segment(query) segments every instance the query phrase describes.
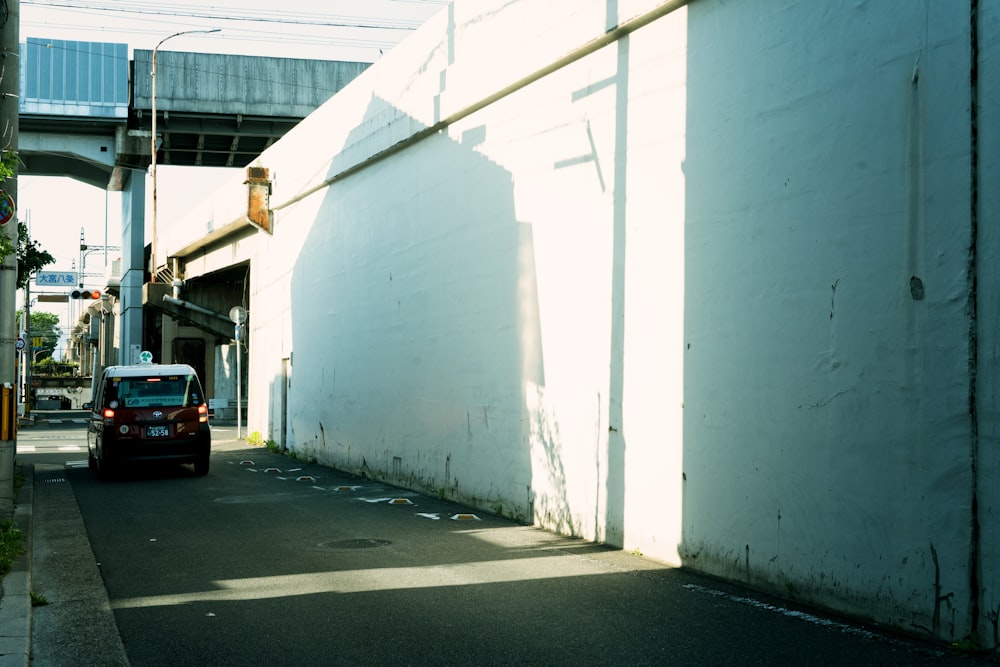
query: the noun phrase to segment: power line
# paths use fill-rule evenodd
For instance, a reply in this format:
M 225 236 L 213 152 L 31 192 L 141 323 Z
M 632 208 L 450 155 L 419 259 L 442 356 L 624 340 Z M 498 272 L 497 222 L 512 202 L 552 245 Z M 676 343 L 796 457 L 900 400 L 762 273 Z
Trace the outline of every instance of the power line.
M 266 11 L 243 8 L 239 17 L 205 10 L 199 6 L 172 4 L 169 11 L 155 8 L 147 4 L 124 2 L 117 0 L 114 4 L 98 2 L 64 2 L 59 0 L 41 1 L 24 0 L 21 4 L 84 13 L 96 12 L 121 16 L 134 15 L 169 16 L 176 18 L 187 18 L 229 22 L 257 22 L 274 24 L 345 28 L 413 31 L 421 25 L 423 21 L 359 16 L 334 15 L 318 13 L 295 13 L 283 12 L 279 15 Z
M 247 53 L 308 59 L 373 61 L 382 53 L 391 49 L 442 5 L 446 0 L 368 0 L 363 4 L 366 16 L 330 12 L 294 11 L 295 0 L 284 2 L 280 12 L 249 8 L 250 0 L 236 9 L 227 11 L 217 4 L 169 4 L 168 8 L 141 0 L 22 0 L 22 34 L 30 34 L 27 29 L 48 36 L 90 41 L 97 37 L 109 41 L 130 42 L 129 47 L 144 46 L 142 36 L 158 38 L 169 32 L 185 30 L 193 26 L 218 27 L 224 32 L 211 38 L 193 37 L 193 42 L 209 52 Z M 365 53 L 359 57 L 349 55 L 351 50 Z M 380 11 L 380 16 L 369 16 Z

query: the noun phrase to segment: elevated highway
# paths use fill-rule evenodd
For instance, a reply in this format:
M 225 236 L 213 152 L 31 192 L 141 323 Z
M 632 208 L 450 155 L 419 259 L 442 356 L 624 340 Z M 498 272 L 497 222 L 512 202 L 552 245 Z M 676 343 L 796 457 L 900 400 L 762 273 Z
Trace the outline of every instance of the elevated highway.
M 135 50 L 131 59 L 126 44 L 69 41 L 28 38 L 21 48 L 20 149 L 23 175 L 67 176 L 99 187 L 122 191 L 127 180 L 126 170 L 145 170 L 151 162 L 152 50 Z M 158 144 L 157 163 L 161 165 L 242 167 L 368 67 L 368 63 L 158 51 L 156 95 Z
M 114 287 L 120 302 L 118 361 L 126 363 L 143 344 L 144 286 L 149 279 L 145 237 L 145 173 L 152 159 L 152 50 L 137 50 L 130 56 L 127 44 L 29 38 L 20 47 L 19 154 L 22 174 L 67 177 L 104 189 L 122 192 L 122 254 L 119 284 Z M 156 57 L 157 165 L 247 167 L 259 154 L 366 69 L 369 63 L 210 54 L 157 50 Z M 149 305 L 170 312 L 170 306 L 150 298 Z

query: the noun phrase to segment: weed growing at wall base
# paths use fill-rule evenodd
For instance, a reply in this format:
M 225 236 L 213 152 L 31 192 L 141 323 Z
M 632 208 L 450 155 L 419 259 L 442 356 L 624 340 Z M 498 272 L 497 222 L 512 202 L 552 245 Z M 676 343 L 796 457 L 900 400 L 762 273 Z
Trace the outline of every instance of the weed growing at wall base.
M 5 520 L 0 523 L 0 576 L 6 575 L 11 569 L 16 558 L 24 552 L 23 544 L 24 540 L 23 532 L 17 527 L 13 520 Z

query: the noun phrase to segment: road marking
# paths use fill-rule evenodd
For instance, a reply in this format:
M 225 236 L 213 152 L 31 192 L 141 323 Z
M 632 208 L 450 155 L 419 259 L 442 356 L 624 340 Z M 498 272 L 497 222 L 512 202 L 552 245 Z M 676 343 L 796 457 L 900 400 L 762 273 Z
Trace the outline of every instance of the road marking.
M 16 451 L 23 454 L 37 453 L 41 451 L 78 452 L 86 451 L 86 445 L 75 445 L 65 444 L 56 446 L 55 443 L 47 444 L 39 444 L 41 445 L 19 443 L 16 448 Z
M 755 600 L 748 597 L 736 595 L 694 584 L 686 584 L 682 587 L 703 594 L 721 598 L 733 603 L 745 605 L 782 615 L 787 617 L 796 618 L 812 624 L 829 628 L 843 633 L 857 636 L 870 640 L 879 639 L 879 635 L 864 629 L 801 612 Z

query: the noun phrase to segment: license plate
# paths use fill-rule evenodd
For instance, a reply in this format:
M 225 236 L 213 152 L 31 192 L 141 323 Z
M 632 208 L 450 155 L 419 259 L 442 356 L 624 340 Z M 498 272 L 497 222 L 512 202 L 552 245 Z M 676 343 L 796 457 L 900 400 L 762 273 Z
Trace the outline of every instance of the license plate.
M 164 425 L 158 425 L 156 426 L 147 426 L 146 431 L 147 437 L 169 437 L 169 427 Z

